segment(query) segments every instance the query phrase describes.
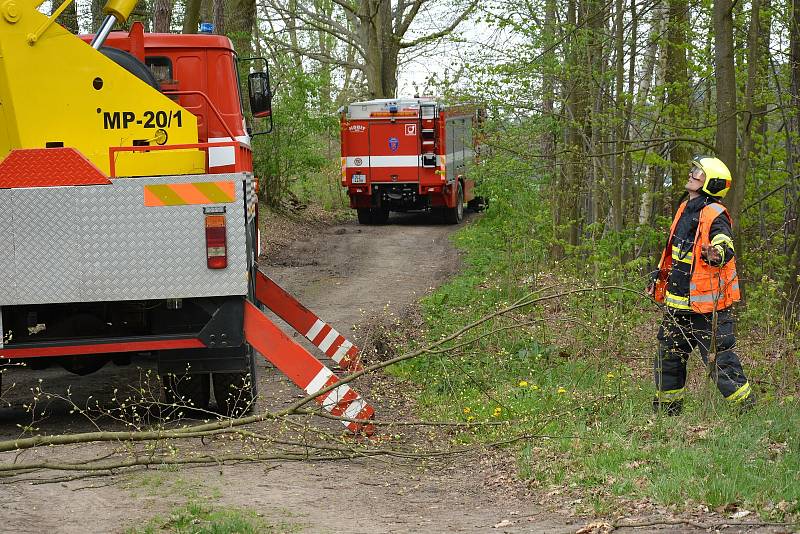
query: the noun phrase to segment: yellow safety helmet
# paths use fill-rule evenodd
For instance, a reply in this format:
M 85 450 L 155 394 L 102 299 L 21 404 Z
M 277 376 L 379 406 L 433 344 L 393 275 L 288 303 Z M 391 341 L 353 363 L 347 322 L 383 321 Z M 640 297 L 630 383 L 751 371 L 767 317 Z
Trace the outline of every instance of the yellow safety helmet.
M 701 189 L 701 191 L 712 197 L 721 199 L 725 197 L 729 190 L 732 184 L 732 177 L 730 171 L 723 161 L 713 156 L 699 155 L 695 155 L 692 159 L 691 164 L 704 172 L 705 176 L 705 181 Z

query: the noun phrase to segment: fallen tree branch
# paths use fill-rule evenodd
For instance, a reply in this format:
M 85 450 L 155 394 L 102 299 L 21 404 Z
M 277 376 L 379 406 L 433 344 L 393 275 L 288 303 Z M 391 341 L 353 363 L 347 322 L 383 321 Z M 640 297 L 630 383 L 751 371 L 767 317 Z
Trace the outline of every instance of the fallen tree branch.
M 269 412 L 233 419 L 226 419 L 210 423 L 191 425 L 176 429 L 152 431 L 108 431 L 50 436 L 36 436 L 4 441 L 0 441 L 0 452 L 17 451 L 43 446 L 51 446 L 95 442 L 121 442 L 154 441 L 179 438 L 202 437 L 226 432 L 233 428 L 269 420 L 281 419 L 287 416 L 301 413 L 302 407 L 336 388 L 353 381 L 369 373 L 427 354 L 439 354 L 443 351 L 439 348 L 481 325 L 496 318 L 517 310 L 542 302 L 564 297 L 591 292 L 615 290 L 641 295 L 641 292 L 620 286 L 595 286 L 587 288 L 581 288 L 540 296 L 536 296 L 552 288 L 543 288 L 525 295 L 510 305 L 482 317 L 461 328 L 449 335 L 426 346 L 369 366 L 298 400 L 286 408 L 277 412 Z M 372 421 L 354 419 L 353 422 L 368 424 Z M 0 466 L 1 473 L 4 466 Z

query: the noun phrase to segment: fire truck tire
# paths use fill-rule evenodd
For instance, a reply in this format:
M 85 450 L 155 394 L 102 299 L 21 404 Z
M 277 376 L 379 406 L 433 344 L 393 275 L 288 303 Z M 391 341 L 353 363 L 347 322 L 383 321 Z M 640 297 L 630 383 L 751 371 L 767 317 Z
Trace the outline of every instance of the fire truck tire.
M 374 224 L 385 224 L 388 222 L 390 210 L 387 208 L 372 208 L 372 220 Z
M 175 405 L 176 409 L 199 410 L 207 410 L 210 400 L 210 375 L 207 373 L 194 373 L 192 374 L 176 375 L 170 374 L 162 377 L 162 385 L 164 390 L 166 403 L 169 405 Z
M 370 208 L 357 208 L 358 221 L 360 224 L 367 225 L 372 224 L 372 212 Z
M 214 373 L 212 377 L 214 396 L 217 403 L 217 413 L 227 417 L 240 417 L 252 411 L 254 407 L 257 394 L 257 387 L 253 349 L 249 345 L 245 345 L 250 364 L 250 370 L 245 372 L 229 373 Z
M 449 224 L 458 224 L 462 222 L 464 213 L 464 197 L 463 188 L 460 180 L 457 187 L 456 204 L 453 208 L 445 208 L 445 221 Z
M 133 55 L 125 51 L 111 47 L 102 47 L 98 50 L 104 55 L 135 76 L 152 87 L 158 90 L 160 89 L 158 82 L 150 69 Z

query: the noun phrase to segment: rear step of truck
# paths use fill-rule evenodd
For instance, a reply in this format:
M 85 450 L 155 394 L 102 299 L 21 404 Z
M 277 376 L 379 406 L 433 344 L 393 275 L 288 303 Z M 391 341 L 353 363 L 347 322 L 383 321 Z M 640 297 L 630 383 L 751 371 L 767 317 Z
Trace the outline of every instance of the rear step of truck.
M 306 393 L 313 394 L 340 381 L 339 377 L 298 343 L 288 336 L 251 302 L 245 302 L 244 332 L 247 342 Z M 260 304 L 271 310 L 284 320 L 342 367 L 346 366 L 353 371 L 361 368 L 357 359 L 358 351 L 356 347 L 262 273 L 258 271 L 256 285 L 256 297 Z M 318 397 L 314 400 L 332 415 L 354 420 L 368 421 L 374 417 L 374 408 L 368 404 L 347 384 L 343 384 Z M 353 433 L 373 434 L 375 428 L 370 423 L 342 420 L 343 425 Z

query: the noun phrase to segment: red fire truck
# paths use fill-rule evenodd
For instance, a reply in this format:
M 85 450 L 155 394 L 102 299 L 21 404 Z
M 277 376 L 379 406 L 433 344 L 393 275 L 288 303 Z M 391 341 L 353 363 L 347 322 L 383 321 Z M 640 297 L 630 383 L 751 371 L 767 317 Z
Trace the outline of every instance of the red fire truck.
M 341 110 L 341 150 L 342 186 L 347 188 L 351 207 L 356 209 L 360 224 L 386 223 L 391 211 L 428 210 L 440 212 L 448 223 L 457 224 L 463 220 L 464 203 L 476 210 L 483 208 L 483 199 L 473 196 L 474 182 L 467 174 L 474 157 L 475 141 L 474 134 L 481 118 L 480 109 L 470 105 L 446 106 L 430 98 L 375 99 L 353 103 Z

